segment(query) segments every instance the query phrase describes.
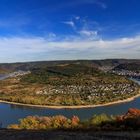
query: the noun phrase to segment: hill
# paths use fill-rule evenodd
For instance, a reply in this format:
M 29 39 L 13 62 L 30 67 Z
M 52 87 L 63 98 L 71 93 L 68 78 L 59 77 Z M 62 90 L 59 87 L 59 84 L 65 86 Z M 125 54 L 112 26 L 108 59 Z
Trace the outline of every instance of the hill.
M 140 72 L 140 63 L 136 62 L 138 63 L 126 63 L 120 64 L 113 69 L 115 70 L 122 70 L 135 71 Z
M 96 67 L 98 68 L 102 68 L 106 67 L 109 68 L 113 68 L 119 65 L 119 64 L 128 63 L 140 63 L 140 60 L 124 59 L 107 59 L 103 60 L 72 60 L 50 61 L 45 61 L 29 62 L 13 63 L 1 63 L 0 65 L 0 69 L 4 69 L 9 71 L 24 70 L 29 70 L 35 68 L 39 68 L 43 67 L 41 68 L 48 66 L 64 65 L 71 64 L 79 64 L 83 65 Z

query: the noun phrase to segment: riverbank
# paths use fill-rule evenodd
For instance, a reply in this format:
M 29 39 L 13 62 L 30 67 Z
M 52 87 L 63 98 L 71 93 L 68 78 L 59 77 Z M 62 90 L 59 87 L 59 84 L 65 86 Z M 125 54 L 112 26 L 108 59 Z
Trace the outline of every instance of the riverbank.
M 122 100 L 120 100 L 108 103 L 96 105 L 79 105 L 75 106 L 77 105 L 71 106 L 61 106 L 63 105 L 58 106 L 46 105 L 38 105 L 26 104 L 22 103 L 12 102 L 8 101 L 0 100 L 0 103 L 12 104 L 17 105 L 23 106 L 36 107 L 43 108 L 58 109 L 74 109 L 89 108 L 93 108 L 98 107 L 109 106 L 114 104 L 118 104 L 132 101 L 136 98 L 140 97 L 140 91 L 139 89 L 139 93 L 136 95 L 132 97 Z

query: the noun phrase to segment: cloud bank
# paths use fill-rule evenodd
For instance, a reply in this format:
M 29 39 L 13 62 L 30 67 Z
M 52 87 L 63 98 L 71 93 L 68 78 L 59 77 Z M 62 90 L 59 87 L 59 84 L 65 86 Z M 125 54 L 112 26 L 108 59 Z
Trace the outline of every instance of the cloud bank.
M 52 41 L 49 39 L 41 37 L 32 37 L 28 38 L 24 37 L 12 37 L 0 38 L 0 62 L 7 61 L 7 62 L 12 61 L 19 61 L 38 60 L 42 60 L 71 59 L 96 59 L 101 58 L 99 59 L 112 58 L 135 58 L 140 59 L 140 37 L 139 35 L 134 37 L 128 38 L 121 38 L 110 40 L 104 40 L 100 39 L 96 40 L 92 40 L 84 39 L 86 40 L 80 39 L 82 40 L 76 39 L 77 38 L 67 41 L 65 39 L 60 41 L 53 41 L 55 40 L 53 37 Z

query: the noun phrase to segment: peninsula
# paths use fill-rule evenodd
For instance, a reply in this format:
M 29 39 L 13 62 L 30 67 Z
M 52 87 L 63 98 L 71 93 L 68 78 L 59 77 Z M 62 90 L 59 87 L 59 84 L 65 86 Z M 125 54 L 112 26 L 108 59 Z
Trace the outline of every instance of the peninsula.
M 3 75 L 7 77 L 0 81 L 0 98 L 1 102 L 23 105 L 40 107 L 61 108 L 82 108 L 102 106 L 125 102 L 129 101 L 134 99 L 134 98 L 139 96 L 139 85 L 136 83 L 128 79 L 127 75 L 118 75 L 118 68 L 115 72 L 115 67 L 116 67 L 112 61 L 108 66 L 107 60 L 103 62 L 101 60 L 97 63 L 89 61 L 78 61 L 50 62 L 46 64 L 46 62 L 26 63 L 22 64 L 16 64 L 16 66 L 11 64 L 11 71 Z M 1 65 L 1 70 L 4 66 L 6 69 L 6 63 L 5 65 Z M 114 65 L 111 70 L 109 65 Z M 131 70 L 131 74 L 136 73 Z M 102 62 L 102 66 L 98 65 Z M 108 71 L 104 66 L 108 67 Z

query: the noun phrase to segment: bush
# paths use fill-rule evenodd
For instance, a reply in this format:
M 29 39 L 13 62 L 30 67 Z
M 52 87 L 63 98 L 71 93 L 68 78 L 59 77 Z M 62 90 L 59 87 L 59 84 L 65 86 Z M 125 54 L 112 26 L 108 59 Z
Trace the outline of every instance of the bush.
M 102 123 L 110 122 L 114 119 L 113 118 L 105 114 L 100 114 L 102 115 L 94 115 L 90 120 L 90 125 L 97 126 L 104 124 Z

